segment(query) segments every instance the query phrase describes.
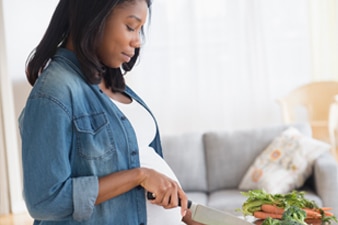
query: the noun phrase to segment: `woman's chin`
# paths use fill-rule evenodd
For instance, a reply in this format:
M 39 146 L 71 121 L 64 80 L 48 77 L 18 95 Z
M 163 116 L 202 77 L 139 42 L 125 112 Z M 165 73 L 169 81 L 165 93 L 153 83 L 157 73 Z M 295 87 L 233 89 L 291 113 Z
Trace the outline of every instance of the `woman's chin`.
M 109 68 L 116 69 L 118 69 L 122 67 L 122 63 L 118 64 L 114 63 L 116 64 L 105 64 L 103 65 Z

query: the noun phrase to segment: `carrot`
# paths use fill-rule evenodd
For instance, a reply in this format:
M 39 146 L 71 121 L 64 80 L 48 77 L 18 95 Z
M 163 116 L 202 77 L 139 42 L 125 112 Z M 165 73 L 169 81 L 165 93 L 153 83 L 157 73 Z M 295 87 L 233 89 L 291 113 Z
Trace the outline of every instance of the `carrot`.
M 284 208 L 279 207 L 275 205 L 268 204 L 265 204 L 261 205 L 261 210 L 268 213 L 281 214 L 283 214 L 285 210 L 284 209 Z
M 331 212 L 328 212 L 333 209 L 330 207 L 321 207 L 323 208 L 313 209 L 313 210 L 319 213 L 321 213 L 321 209 L 322 210 L 325 216 L 333 216 L 335 215 Z
M 331 211 L 332 209 L 332 207 L 323 207 L 321 208 L 310 208 L 313 210 L 317 212 L 318 212 L 325 211 L 323 212 L 327 211 Z
M 303 209 L 306 213 L 306 218 L 321 218 L 321 214 L 315 210 L 308 208 L 303 208 Z
M 328 211 L 324 211 L 324 215 L 327 216 L 334 216 L 334 214 L 333 213 Z
M 282 219 L 282 214 L 269 213 L 261 211 L 256 211 L 253 213 L 254 217 L 261 219 L 265 219 L 269 217 L 273 218 L 274 219 Z
M 323 207 L 319 209 L 322 209 L 320 210 L 327 211 L 331 211 L 332 209 L 332 207 Z

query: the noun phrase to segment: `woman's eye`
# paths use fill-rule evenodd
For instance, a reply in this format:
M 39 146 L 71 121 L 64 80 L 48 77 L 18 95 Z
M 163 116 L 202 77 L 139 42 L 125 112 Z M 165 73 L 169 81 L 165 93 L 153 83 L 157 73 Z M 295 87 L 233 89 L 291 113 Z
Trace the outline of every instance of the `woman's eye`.
M 130 31 L 134 31 L 136 30 L 127 25 L 127 30 Z

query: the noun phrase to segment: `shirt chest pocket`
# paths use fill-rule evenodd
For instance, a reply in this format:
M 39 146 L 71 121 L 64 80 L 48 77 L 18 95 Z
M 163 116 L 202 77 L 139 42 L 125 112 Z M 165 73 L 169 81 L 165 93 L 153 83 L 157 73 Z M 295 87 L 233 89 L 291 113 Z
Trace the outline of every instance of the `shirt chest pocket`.
M 83 115 L 76 118 L 73 121 L 76 131 L 76 147 L 79 154 L 82 157 L 89 160 L 94 160 L 108 158 L 112 156 L 114 152 L 114 145 L 112 133 L 111 129 L 109 125 L 109 121 L 104 113 L 98 113 L 94 114 L 88 115 Z

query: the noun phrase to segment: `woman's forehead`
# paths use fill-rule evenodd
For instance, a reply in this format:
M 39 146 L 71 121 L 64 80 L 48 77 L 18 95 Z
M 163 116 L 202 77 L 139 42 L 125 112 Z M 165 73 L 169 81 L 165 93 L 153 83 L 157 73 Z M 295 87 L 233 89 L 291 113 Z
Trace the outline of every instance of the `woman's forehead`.
M 145 22 L 147 15 L 148 10 L 148 6 L 145 0 L 134 0 L 132 1 L 124 1 L 126 2 L 120 4 L 114 8 L 111 14 L 113 17 L 118 16 L 122 16 L 126 18 L 134 18 L 138 20 L 140 20 L 140 22 Z

